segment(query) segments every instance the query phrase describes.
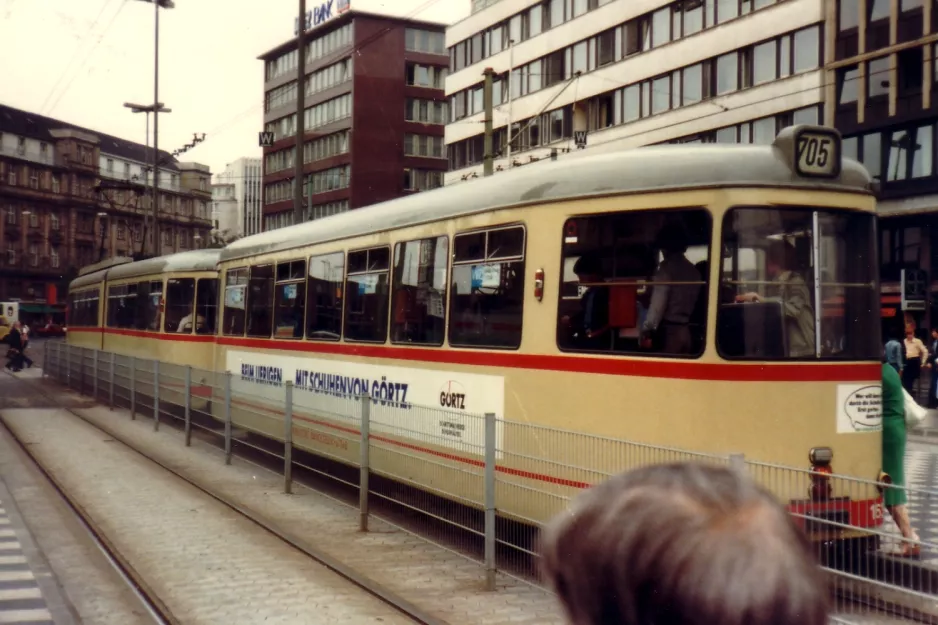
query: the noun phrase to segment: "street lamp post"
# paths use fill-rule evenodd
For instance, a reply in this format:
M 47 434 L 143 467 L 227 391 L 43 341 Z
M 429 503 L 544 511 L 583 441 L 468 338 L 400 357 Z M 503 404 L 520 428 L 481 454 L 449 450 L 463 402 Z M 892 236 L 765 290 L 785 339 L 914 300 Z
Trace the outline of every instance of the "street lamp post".
M 158 151 L 156 148 L 156 119 L 159 113 L 171 113 L 172 109 L 165 107 L 163 103 L 158 102 L 153 105 L 144 105 L 132 103 L 124 103 L 125 107 L 130 109 L 134 113 L 138 113 L 142 112 L 146 114 L 147 124 L 145 148 L 149 149 L 149 114 L 154 112 L 154 139 L 153 168 L 154 174 L 152 186 L 152 211 L 153 231 L 155 232 L 158 227 L 157 217 L 158 213 L 157 203 L 158 199 Z M 149 234 L 147 230 L 148 215 L 144 212 L 144 239 L 143 244 L 145 248 L 149 239 Z M 154 244 L 153 249 L 155 254 L 156 247 Z
M 153 229 L 153 253 L 156 254 L 158 237 L 158 206 L 159 172 L 158 149 L 158 113 L 163 112 L 168 112 L 159 101 L 159 8 L 171 9 L 175 7 L 173 0 L 141 0 L 153 3 L 155 19 L 154 26 L 155 49 L 154 58 L 154 98 L 151 110 L 154 114 L 154 122 L 153 183 Z

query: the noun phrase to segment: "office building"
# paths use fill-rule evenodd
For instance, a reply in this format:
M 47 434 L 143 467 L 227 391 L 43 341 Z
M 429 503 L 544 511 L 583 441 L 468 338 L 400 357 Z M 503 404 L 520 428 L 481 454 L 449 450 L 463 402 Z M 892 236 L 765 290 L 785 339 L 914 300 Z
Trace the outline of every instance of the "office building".
M 443 25 L 348 10 L 309 29 L 304 35 L 306 60 L 303 165 L 306 220 L 328 216 L 442 185 L 446 164 L 443 142 L 446 108 L 443 88 L 448 61 L 444 44 Z M 297 45 L 294 37 L 261 56 L 265 70 L 265 129 L 274 144 L 264 148 L 264 230 L 291 225 L 294 219 Z
M 843 132 L 845 154 L 861 160 L 879 183 L 878 198 L 882 302 L 885 331 L 901 331 L 904 318 L 916 322 L 922 339 L 928 335 L 928 328 L 938 325 L 938 281 L 934 280 L 938 266 L 938 178 L 935 131 L 938 114 L 935 55 L 938 48 L 933 34 L 938 28 L 938 13 L 934 4 L 920 0 L 838 0 L 830 4 L 828 18 L 828 64 L 826 121 Z M 902 314 L 900 284 L 902 269 L 923 271 L 915 278 L 921 285 L 913 306 Z
M 68 283 L 81 267 L 111 256 L 140 255 L 143 251 L 145 216 L 152 233 L 150 189 L 152 150 L 141 144 L 0 104 L 0 299 L 54 303 L 64 298 Z M 161 151 L 158 238 L 158 253 L 166 254 L 205 246 L 210 227 L 210 172 L 206 165 L 178 162 L 169 154 Z
M 822 119 L 824 74 L 821 55 L 826 3 L 821 0 L 695 0 L 634 2 L 630 0 L 503 0 L 477 3 L 478 10 L 446 30 L 451 70 L 445 84 L 450 116 L 445 133 L 450 170 L 446 177 L 447 185 L 483 175 L 483 69 L 494 69 L 495 174 L 519 166 L 536 166 L 537 161 L 557 155 L 559 159 L 581 147 L 593 153 L 670 142 L 770 143 L 780 129 L 794 123 L 816 123 Z
M 241 158 L 227 165 L 225 171 L 218 174 L 212 188 L 212 217 L 214 230 L 225 238 L 248 236 L 262 231 L 262 158 Z

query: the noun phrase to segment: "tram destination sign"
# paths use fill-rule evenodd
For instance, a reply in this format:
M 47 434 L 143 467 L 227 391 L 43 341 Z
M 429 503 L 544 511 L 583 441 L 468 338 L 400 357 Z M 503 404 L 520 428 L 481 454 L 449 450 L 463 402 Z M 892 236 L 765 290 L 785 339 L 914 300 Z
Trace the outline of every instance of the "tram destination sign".
M 797 130 L 795 134 L 795 167 L 798 175 L 807 177 L 822 178 L 836 178 L 841 172 L 841 139 L 839 133 L 832 129 L 810 126 Z

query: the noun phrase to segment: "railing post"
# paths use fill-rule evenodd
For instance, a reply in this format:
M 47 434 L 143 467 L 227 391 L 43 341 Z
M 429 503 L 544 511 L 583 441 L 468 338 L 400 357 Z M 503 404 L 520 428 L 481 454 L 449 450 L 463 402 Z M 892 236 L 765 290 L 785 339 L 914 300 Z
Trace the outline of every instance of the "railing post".
M 230 371 L 225 371 L 225 383 L 224 387 L 225 393 L 225 425 L 224 429 L 225 439 L 225 465 L 231 465 L 232 443 L 232 416 L 231 412 L 232 396 L 231 383 L 232 379 L 232 375 Z
M 78 373 L 79 381 L 78 388 L 79 394 L 84 395 L 86 386 L 85 381 L 85 349 L 79 346 L 78 351 L 79 356 L 78 359 Z
M 744 454 L 739 453 L 729 454 L 729 464 L 731 469 L 741 475 L 746 475 L 746 463 Z
M 293 399 L 294 383 L 288 379 L 285 385 L 285 408 L 284 412 L 285 418 L 284 449 L 284 494 L 292 494 L 292 478 L 293 424 Z
M 95 349 L 94 348 L 92 356 L 92 396 L 96 402 L 98 399 L 98 374 L 99 350 Z
M 50 343 L 47 339 L 43 344 L 43 361 L 41 371 L 41 378 L 47 377 L 47 368 L 50 362 L 49 355 L 49 347 Z
M 485 507 L 484 524 L 484 557 L 486 574 L 485 587 L 487 591 L 494 591 L 496 587 L 496 501 L 495 493 L 496 483 L 495 475 L 496 459 L 496 417 L 494 413 L 485 413 L 485 436 L 484 493 L 484 503 Z
M 370 410 L 372 402 L 369 393 L 365 390 L 360 399 L 361 403 L 360 448 L 360 474 L 359 497 L 360 519 L 360 531 L 368 532 L 369 510 L 369 503 L 370 449 Z
M 66 343 L 66 355 L 65 384 L 67 388 L 71 388 L 71 345 Z
M 160 422 L 159 420 L 160 414 L 160 379 L 159 366 L 160 364 L 158 360 L 154 360 L 153 371 L 153 388 L 154 386 L 153 403 L 154 431 L 158 431 Z
M 184 392 L 184 438 L 186 447 L 191 446 L 191 389 L 192 367 L 187 365 L 185 369 Z
M 130 411 L 131 419 L 135 421 L 136 395 L 136 356 L 130 356 L 130 361 L 129 365 L 130 369 Z
M 109 362 L 109 374 L 108 372 L 109 380 L 109 405 L 110 411 L 114 409 L 115 374 L 116 364 L 116 354 L 111 352 Z

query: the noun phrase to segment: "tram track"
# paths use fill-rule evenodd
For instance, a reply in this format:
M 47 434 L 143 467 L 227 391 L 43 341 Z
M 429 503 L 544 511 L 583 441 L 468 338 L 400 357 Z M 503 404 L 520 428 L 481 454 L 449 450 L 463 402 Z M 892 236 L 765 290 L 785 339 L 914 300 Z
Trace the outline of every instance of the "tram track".
M 225 495 L 142 450 L 114 432 L 84 417 L 74 407 L 66 405 L 40 384 L 30 379 L 17 378 L 18 384 L 24 384 L 56 408 L 63 411 L 114 441 L 252 523 L 287 546 L 339 576 L 415 623 L 422 625 L 449 625 L 444 621 L 437 618 L 412 603 L 379 585 L 361 573 L 353 569 L 235 502 Z M 116 545 L 107 536 L 99 525 L 55 475 L 46 468 L 30 447 L 6 421 L 0 412 L 0 425 L 54 490 L 63 500 L 96 545 L 130 588 L 157 625 L 184 625 L 147 581 L 145 575 L 133 566 Z
M 924 604 L 934 603 L 934 598 L 920 592 L 913 603 L 897 589 L 885 587 L 874 579 L 831 570 L 839 615 L 831 621 L 842 625 L 912 622 L 938 625 L 938 606 L 929 611 Z M 270 525 L 266 520 L 184 474 L 142 451 L 113 433 L 72 410 L 65 408 L 74 416 L 109 436 L 244 516 L 294 547 L 348 579 L 356 575 L 338 562 L 290 536 L 288 532 Z M 476 559 L 481 553 L 481 544 L 472 545 L 471 532 L 466 531 L 466 536 L 455 539 L 434 528 L 432 519 L 407 511 L 407 505 L 395 506 L 382 497 L 372 508 L 375 514 L 407 531 L 430 538 L 445 547 Z M 232 440 L 232 454 L 249 463 L 276 475 L 282 475 L 282 462 L 276 462 L 278 442 L 257 438 L 252 443 L 236 439 Z M 339 481 L 329 480 L 324 474 L 297 464 L 293 470 L 293 482 L 353 505 L 357 500 L 358 492 Z M 499 569 L 535 585 L 537 578 L 530 573 L 536 569 L 535 557 L 521 550 L 500 548 Z M 421 613 L 419 609 L 406 607 L 401 611 L 420 623 L 443 623 Z M 161 414 L 160 423 L 178 430 L 184 429 L 178 417 Z M 138 404 L 137 414 L 152 419 L 152 408 Z M 222 449 L 224 444 L 210 436 L 201 436 L 200 440 Z M 39 392 L 57 402 L 41 384 L 26 381 Z M 532 544 L 531 538 L 521 538 L 518 543 Z M 381 488 L 380 482 L 372 482 L 372 488 Z M 511 551 L 511 557 L 505 557 L 504 551 Z M 341 474 L 342 466 L 333 469 Z M 162 404 L 161 412 L 170 406 Z

